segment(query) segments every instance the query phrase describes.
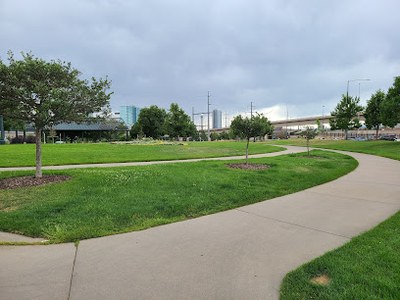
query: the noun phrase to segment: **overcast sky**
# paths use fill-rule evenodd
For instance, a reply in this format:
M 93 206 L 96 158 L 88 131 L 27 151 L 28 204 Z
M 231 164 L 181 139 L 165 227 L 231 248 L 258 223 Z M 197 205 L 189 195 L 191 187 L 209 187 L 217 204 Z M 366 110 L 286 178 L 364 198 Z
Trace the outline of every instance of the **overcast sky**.
M 48 60 L 59 59 L 70 62 L 88 78 L 108 76 L 112 81 L 113 94 L 111 104 L 114 111 L 118 110 L 120 105 L 148 106 L 153 104 L 166 108 L 175 101 L 191 115 L 193 106 L 196 112 L 207 112 L 207 91 L 211 92 L 211 109 L 219 109 L 230 116 L 250 110 L 250 102 L 254 102 L 254 111 L 263 112 L 271 119 L 286 118 L 286 108 L 290 118 L 330 113 L 346 90 L 348 79 L 369 78 L 370 82 L 350 82 L 349 94 L 353 96 L 360 94 L 363 103 L 378 89 L 386 90 L 393 84 L 393 77 L 400 74 L 400 0 L 340 0 L 332 1 L 310 0 L 190 0 L 35 0 L 0 0 L 0 56 L 4 62 L 7 57 L 7 51 L 12 50 L 15 54 L 32 51 L 34 55 Z

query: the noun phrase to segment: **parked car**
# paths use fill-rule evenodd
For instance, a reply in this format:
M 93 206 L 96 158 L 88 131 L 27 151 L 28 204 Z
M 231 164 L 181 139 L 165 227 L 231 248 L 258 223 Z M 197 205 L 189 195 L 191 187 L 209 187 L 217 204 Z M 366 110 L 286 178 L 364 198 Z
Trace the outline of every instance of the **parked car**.
M 381 140 L 395 141 L 396 140 L 396 136 L 394 135 L 384 135 L 379 138 Z

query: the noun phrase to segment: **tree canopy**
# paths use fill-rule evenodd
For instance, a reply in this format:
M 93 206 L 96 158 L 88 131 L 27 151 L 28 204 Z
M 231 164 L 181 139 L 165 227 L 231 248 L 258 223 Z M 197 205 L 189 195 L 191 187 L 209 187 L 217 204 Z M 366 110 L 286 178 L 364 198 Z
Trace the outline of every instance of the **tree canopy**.
M 400 76 L 396 76 L 394 80 L 393 86 L 389 88 L 386 97 L 382 103 L 382 110 L 381 114 L 382 120 L 382 124 L 389 127 L 393 127 L 400 123 Z
M 111 94 L 106 91 L 110 88 L 110 81 L 92 78 L 90 81 L 78 78 L 81 74 L 78 70 L 72 67 L 70 63 L 59 61 L 46 61 L 29 54 L 22 53 L 22 60 L 16 60 L 10 51 L 7 65 L 0 60 L 0 111 L 4 116 L 18 122 L 30 123 L 35 127 L 36 139 L 36 177 L 41 177 L 41 140 L 42 130 L 62 122 L 81 122 L 90 119 L 92 114 L 101 112 L 106 115 L 109 111 L 109 102 Z
M 385 99 L 385 94 L 382 90 L 378 90 L 375 94 L 371 95 L 371 97 L 367 102 L 367 106 L 364 114 L 365 118 L 365 124 L 368 129 L 372 129 L 372 128 L 376 130 L 376 138 L 378 138 L 378 134 L 379 130 L 380 127 L 383 122 L 382 115 L 382 104 Z
M 310 141 L 310 140 L 314 139 L 318 134 L 319 129 L 317 129 L 307 126 L 306 129 L 301 132 L 301 136 L 305 138 L 307 143 L 307 151 L 309 157 L 310 155 L 309 147 Z
M 193 136 L 195 134 L 196 128 L 190 118 L 184 111 L 177 103 L 172 103 L 166 117 L 165 124 L 165 128 L 166 132 L 169 136 L 173 138 Z
M 332 130 L 339 129 L 345 131 L 345 139 L 349 138 L 348 137 L 348 130 L 361 127 L 361 125 L 357 117 L 359 113 L 363 110 L 363 107 L 359 105 L 359 98 L 357 97 L 354 98 L 350 96 L 346 95 L 342 95 L 342 99 L 337 105 L 334 111 L 331 112 L 330 126 Z
M 145 136 L 150 137 L 156 139 L 163 135 L 165 130 L 165 120 L 167 115 L 166 110 L 155 105 L 152 106 L 141 109 L 139 115 L 137 123 L 139 129 Z
M 248 163 L 248 152 L 249 142 L 251 137 L 263 136 L 267 134 L 272 133 L 273 129 L 271 124 L 266 117 L 265 118 L 262 114 L 258 114 L 250 118 L 246 117 L 242 117 L 241 115 L 235 117 L 231 124 L 231 129 L 232 135 L 245 139 L 247 140 L 246 147 L 246 163 Z

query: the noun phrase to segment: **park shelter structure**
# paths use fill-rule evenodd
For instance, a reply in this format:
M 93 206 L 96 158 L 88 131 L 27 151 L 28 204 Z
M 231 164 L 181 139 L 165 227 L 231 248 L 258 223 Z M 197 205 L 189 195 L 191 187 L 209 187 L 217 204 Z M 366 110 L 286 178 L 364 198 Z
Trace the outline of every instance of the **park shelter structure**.
M 127 137 L 129 132 L 127 127 L 117 120 L 110 120 L 106 121 L 89 122 L 77 123 L 73 122 L 67 123 L 61 123 L 44 129 L 42 139 L 47 142 L 58 141 L 70 142 L 79 141 L 93 141 L 93 142 L 105 140 L 114 140 L 119 139 L 123 136 Z M 20 130 L 11 130 L 6 132 L 6 136 L 10 139 L 17 137 L 23 143 L 27 137 L 34 135 L 35 131 L 33 125 L 27 125 L 24 131 Z M 19 132 L 24 134 L 20 136 Z

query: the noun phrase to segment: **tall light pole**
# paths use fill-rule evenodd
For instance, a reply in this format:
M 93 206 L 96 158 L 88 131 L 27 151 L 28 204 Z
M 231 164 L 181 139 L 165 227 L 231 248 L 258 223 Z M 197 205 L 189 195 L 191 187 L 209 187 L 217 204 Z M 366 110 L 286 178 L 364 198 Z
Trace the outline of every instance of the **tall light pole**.
M 208 109 L 207 113 L 208 115 L 208 141 L 212 140 L 210 138 L 210 110 L 209 112 L 210 104 L 210 93 L 208 90 L 208 107 L 207 105 Z
M 370 81 L 370 79 L 366 78 L 368 79 L 352 79 L 347 81 L 347 89 L 346 96 L 348 99 L 349 87 L 349 83 L 352 82 L 366 81 Z

